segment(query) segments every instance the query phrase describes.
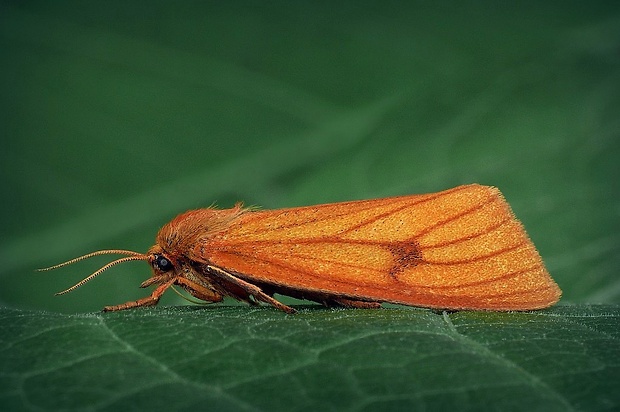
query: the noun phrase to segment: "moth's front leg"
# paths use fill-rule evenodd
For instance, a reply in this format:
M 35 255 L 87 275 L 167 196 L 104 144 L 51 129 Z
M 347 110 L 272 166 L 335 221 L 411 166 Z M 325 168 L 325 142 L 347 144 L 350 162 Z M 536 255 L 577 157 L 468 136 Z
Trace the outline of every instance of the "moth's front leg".
M 223 296 L 218 293 L 207 288 L 184 277 L 179 277 L 176 283 L 182 287 L 192 295 L 197 298 L 203 300 L 207 302 L 212 302 L 214 303 L 223 301 Z
M 157 287 L 150 296 L 134 301 L 130 301 L 123 304 L 110 306 L 105 306 L 103 310 L 105 312 L 124 310 L 138 307 L 149 306 L 153 306 L 157 304 L 165 290 L 169 287 L 175 282 L 176 278 L 174 278 Z
M 222 279 L 240 288 L 255 299 L 271 305 L 287 313 L 291 314 L 296 312 L 296 310 L 282 303 L 265 293 L 257 286 L 241 279 L 216 266 L 207 265 L 206 267 L 213 273 Z M 253 304 L 251 300 L 246 300 L 248 303 Z

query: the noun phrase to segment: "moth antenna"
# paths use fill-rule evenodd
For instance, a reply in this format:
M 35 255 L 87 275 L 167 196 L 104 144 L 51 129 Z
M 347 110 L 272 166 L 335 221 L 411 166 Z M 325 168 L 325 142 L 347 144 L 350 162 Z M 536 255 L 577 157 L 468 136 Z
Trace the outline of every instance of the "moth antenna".
M 59 268 L 65 266 L 96 256 L 107 254 L 117 254 L 133 256 L 142 256 L 143 254 L 137 252 L 126 250 L 101 250 L 99 251 L 92 252 L 84 255 L 50 267 L 37 269 L 37 271 L 47 271 Z
M 148 256 L 143 254 L 137 254 L 127 257 L 121 258 L 107 264 L 95 272 L 90 275 L 71 287 L 63 291 L 57 293 L 54 295 L 62 295 L 70 292 L 78 288 L 94 278 L 108 269 L 120 263 L 137 260 L 148 260 Z M 80 260 L 85 257 L 81 257 L 76 259 Z M 134 251 L 129 253 L 135 253 Z M 68 265 L 69 263 L 64 262 Z M 93 253 L 98 253 L 97 251 Z

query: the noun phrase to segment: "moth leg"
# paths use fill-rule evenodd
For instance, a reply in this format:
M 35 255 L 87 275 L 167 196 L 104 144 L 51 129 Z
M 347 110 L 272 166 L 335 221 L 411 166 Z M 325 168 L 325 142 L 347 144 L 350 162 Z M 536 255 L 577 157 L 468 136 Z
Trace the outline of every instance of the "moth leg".
M 221 302 L 223 299 L 222 295 L 211 290 L 188 279 L 180 276 L 177 280 L 177 284 L 181 286 L 186 290 L 193 296 L 199 299 L 209 302 Z
M 161 275 L 157 276 L 153 276 L 141 283 L 140 288 L 145 288 L 154 284 L 158 284 L 166 280 L 169 277 L 166 275 Z
M 348 308 L 371 309 L 377 309 L 381 308 L 381 302 L 371 302 L 351 299 L 343 298 L 332 298 L 323 302 L 326 306 L 330 307 L 337 306 Z
M 257 300 L 271 305 L 287 313 L 296 313 L 295 309 L 283 304 L 277 300 L 265 293 L 257 286 L 238 278 L 227 272 L 217 267 L 209 265 L 206 265 L 209 270 L 221 278 L 239 287 Z
M 137 307 L 148 306 L 153 306 L 157 304 L 165 290 L 169 287 L 175 282 L 176 278 L 173 278 L 167 282 L 157 287 L 150 296 L 134 301 L 130 301 L 123 304 L 111 306 L 105 306 L 103 310 L 105 312 L 124 310 Z

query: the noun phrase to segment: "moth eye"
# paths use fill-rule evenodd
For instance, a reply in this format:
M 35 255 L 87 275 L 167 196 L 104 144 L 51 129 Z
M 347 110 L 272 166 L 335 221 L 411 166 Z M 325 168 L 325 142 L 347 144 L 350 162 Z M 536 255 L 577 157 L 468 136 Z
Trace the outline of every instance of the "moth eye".
M 173 269 L 173 265 L 171 261 L 165 257 L 161 255 L 155 255 L 155 258 L 153 264 L 156 268 L 163 272 L 165 272 L 169 271 Z

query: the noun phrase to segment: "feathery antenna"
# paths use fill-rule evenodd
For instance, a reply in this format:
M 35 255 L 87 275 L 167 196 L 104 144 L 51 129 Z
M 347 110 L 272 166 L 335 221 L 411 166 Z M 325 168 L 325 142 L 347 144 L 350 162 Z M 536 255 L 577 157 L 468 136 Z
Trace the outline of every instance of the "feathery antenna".
M 78 288 L 94 278 L 108 269 L 118 264 L 130 261 L 139 260 L 148 260 L 148 255 L 128 250 L 102 250 L 90 253 L 47 268 L 37 269 L 39 271 L 48 271 L 62 267 L 96 256 L 107 254 L 116 254 L 129 255 L 126 257 L 120 258 L 105 265 L 90 275 L 71 287 L 63 291 L 57 293 L 54 295 L 62 295 L 70 292 Z

